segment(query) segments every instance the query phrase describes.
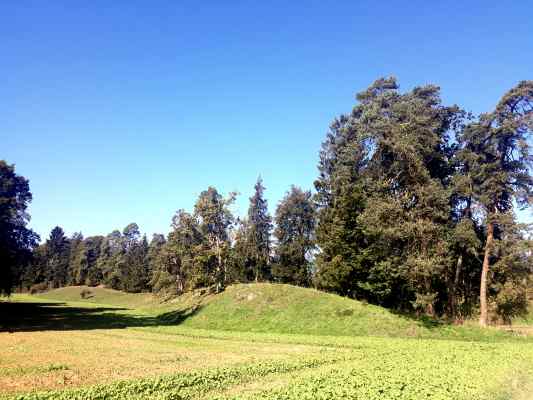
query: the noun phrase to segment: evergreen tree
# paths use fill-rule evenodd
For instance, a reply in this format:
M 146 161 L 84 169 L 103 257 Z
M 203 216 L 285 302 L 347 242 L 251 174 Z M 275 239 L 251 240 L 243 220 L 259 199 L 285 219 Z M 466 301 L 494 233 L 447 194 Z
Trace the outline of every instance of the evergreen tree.
M 161 247 L 158 256 L 155 260 L 151 285 L 154 292 L 165 295 L 170 295 L 181 294 L 187 290 L 192 289 L 198 286 L 203 286 L 208 283 L 207 274 L 204 273 L 201 263 L 197 261 L 203 241 L 204 242 L 198 221 L 195 216 L 182 210 L 178 210 L 172 220 L 172 231 L 169 233 L 167 241 Z
M 522 81 L 514 88 L 504 95 L 494 111 L 483 115 L 476 121 L 466 126 L 459 138 L 461 146 L 459 157 L 468 173 L 466 177 L 466 195 L 470 196 L 476 204 L 482 207 L 486 238 L 484 248 L 483 261 L 480 282 L 480 325 L 485 326 L 488 322 L 488 301 L 487 296 L 490 278 L 490 266 L 495 260 L 494 249 L 499 241 L 505 236 L 505 229 L 514 226 L 513 217 L 513 200 L 521 207 L 526 207 L 532 202 L 533 180 L 531 173 L 533 158 L 530 145 L 528 141 L 533 130 L 533 81 Z
M 46 274 L 47 280 L 53 288 L 61 287 L 66 285 L 68 278 L 68 272 L 70 252 L 70 240 L 66 237 L 62 228 L 57 226 L 51 230 L 49 238 L 46 242 Z
M 241 219 L 237 218 L 235 229 L 233 232 L 233 244 L 230 255 L 230 262 L 231 264 L 227 278 L 228 282 L 248 282 L 254 279 L 253 270 L 249 247 L 248 234 L 248 221 L 245 219 Z
M 290 283 L 303 286 L 309 286 L 311 279 L 311 265 L 309 261 L 314 245 L 315 212 L 310 191 L 303 192 L 300 188 L 293 186 L 277 206 L 275 218 L 276 226 L 274 233 L 277 241 L 275 249 L 275 262 L 272 268 L 273 279 L 286 283 Z
M 124 252 L 123 239 L 122 234 L 117 229 L 105 237 L 102 242 L 99 256 L 97 260 L 97 268 L 100 272 L 102 276 L 102 281 L 105 285 L 116 289 L 120 288 L 120 276 L 118 268 L 118 265 Z
M 151 276 L 148 263 L 148 242 L 144 235 L 141 239 L 139 228 L 136 223 L 132 223 L 124 228 L 122 238 L 122 253 L 118 260 L 116 267 L 119 275 L 118 281 L 122 290 L 129 292 L 140 292 L 148 289 Z
M 13 166 L 0 159 L 0 295 L 4 294 L 9 295 L 13 286 L 19 279 L 22 274 L 23 269 L 30 261 L 33 248 L 38 244 L 39 236 L 26 227 L 29 220 L 29 216 L 26 210 L 32 199 L 28 181 L 23 177 L 16 174 Z
M 233 223 L 234 219 L 229 207 L 235 200 L 235 193 L 231 193 L 226 200 L 214 187 L 210 187 L 201 193 L 195 205 L 195 215 L 197 219 L 198 217 L 200 230 L 204 239 L 203 244 L 195 260 L 202 265 L 206 280 L 211 282 L 215 285 L 215 289 L 218 293 L 225 287 L 230 249 L 229 230 Z
M 371 255 L 368 242 L 358 218 L 365 209 L 366 201 L 363 172 L 367 166 L 373 147 L 372 142 L 358 131 L 354 122 L 361 116 L 361 106 L 354 109 L 351 116 L 343 115 L 333 121 L 321 149 L 319 164 L 319 178 L 315 181 L 317 213 L 318 222 L 316 232 L 317 243 L 319 250 L 316 261 L 315 285 L 319 288 L 352 297 L 363 298 L 382 304 L 389 295 L 395 278 L 385 262 L 378 263 Z
M 91 286 L 97 286 L 103 282 L 103 276 L 101 271 L 98 267 L 97 263 L 100 256 L 101 247 L 104 240 L 104 236 L 93 236 L 86 238 L 83 242 L 84 265 L 86 266 L 86 271 L 84 275 L 80 280 L 80 284 L 85 284 Z
M 40 284 L 47 281 L 47 277 L 46 268 L 47 263 L 46 244 L 41 244 L 34 249 L 30 262 L 24 270 L 22 277 L 22 285 L 25 289 L 30 290 L 32 286 L 36 284 Z
M 83 284 L 81 277 L 84 272 L 85 268 L 83 264 L 84 255 L 83 236 L 81 232 L 77 232 L 72 235 L 70 242 L 70 250 L 68 272 L 68 285 L 79 285 Z
M 321 154 L 319 179 L 316 183 L 319 212 L 318 241 L 321 252 L 317 260 L 319 286 L 332 289 L 349 296 L 363 298 L 383 304 L 419 308 L 433 314 L 441 275 L 450 261 L 447 257 L 447 242 L 451 192 L 448 187 L 452 171 L 449 159 L 452 153 L 448 145 L 448 132 L 460 123 L 463 113 L 456 107 L 441 106 L 438 88 L 430 85 L 400 95 L 395 79 L 379 79 L 367 90 L 357 96 L 359 103 L 349 116 L 342 116 L 333 123 Z
M 247 237 L 248 261 L 255 281 L 257 281 L 270 278 L 270 259 L 271 243 L 270 236 L 272 228 L 272 220 L 268 212 L 268 207 L 266 199 L 264 199 L 264 192 L 265 188 L 262 183 L 262 179 L 259 177 L 254 187 L 255 193 L 250 199 L 247 222 Z
M 153 276 L 153 271 L 157 268 L 162 250 L 166 243 L 166 237 L 162 234 L 154 233 L 150 242 L 148 249 L 147 257 L 148 261 L 149 268 Z
M 451 262 L 449 249 L 451 202 L 450 184 L 453 173 L 451 158 L 453 154 L 448 135 L 461 124 L 464 113 L 455 106 L 448 107 L 441 104 L 438 87 L 429 85 L 401 95 L 394 90 L 367 91 L 358 97 L 364 108 L 358 130 L 372 133 L 374 145 L 366 182 L 367 205 L 359 220 L 366 233 L 374 237 L 380 248 L 375 254 L 383 257 L 405 283 L 401 292 L 402 301 L 409 300 L 414 308 L 433 315 L 436 307 L 443 308 L 439 297 L 440 287 L 444 285 L 443 277 Z M 380 106 L 379 113 L 374 111 Z

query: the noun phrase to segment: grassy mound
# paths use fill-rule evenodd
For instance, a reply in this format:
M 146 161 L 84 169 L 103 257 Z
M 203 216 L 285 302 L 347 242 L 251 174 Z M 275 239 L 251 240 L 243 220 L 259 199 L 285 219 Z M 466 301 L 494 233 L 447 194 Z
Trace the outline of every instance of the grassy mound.
M 67 302 L 82 302 L 92 304 L 107 305 L 134 309 L 150 307 L 157 307 L 159 301 L 152 294 L 146 293 L 126 293 L 121 291 L 100 287 L 76 286 L 70 286 L 47 291 L 36 296 L 45 299 Z M 86 296 L 82 297 L 83 291 L 87 292 Z
M 396 331 L 402 334 L 412 332 L 417 326 L 412 321 L 392 313 L 386 309 L 311 289 L 302 288 L 289 285 L 260 283 L 258 284 L 242 284 L 230 286 L 221 294 L 209 297 L 199 304 L 198 310 L 189 318 L 184 321 L 184 325 L 197 328 L 261 332 L 298 333 L 326 335 L 367 335 L 372 334 L 381 335 Z
M 199 329 L 248 332 L 282 333 L 316 335 L 351 336 L 427 337 L 454 338 L 471 340 L 495 338 L 506 334 L 495 329 L 479 329 L 473 326 L 457 327 L 426 319 L 415 319 L 394 313 L 387 309 L 315 290 L 281 284 L 255 283 L 231 285 L 224 292 L 214 295 L 202 295 L 198 292 L 185 294 L 170 301 L 162 302 L 156 297 L 150 294 L 130 294 L 105 288 L 69 287 L 53 290 L 39 295 L 40 298 L 69 302 L 80 302 L 123 307 L 142 314 L 157 317 L 162 325 L 179 325 Z M 82 290 L 88 290 L 92 293 L 85 299 L 80 297 Z
M 182 325 L 193 328 L 253 332 L 265 332 L 314 335 L 349 336 L 427 337 L 474 340 L 494 339 L 505 335 L 497 329 L 480 329 L 475 326 L 454 326 L 427 319 L 417 319 L 394 313 L 388 309 L 316 290 L 281 284 L 255 283 L 232 285 L 220 294 L 207 297 L 198 302 L 196 306 L 191 305 L 194 300 L 190 295 L 181 297 L 181 315 L 188 314 L 188 318 L 183 318 Z

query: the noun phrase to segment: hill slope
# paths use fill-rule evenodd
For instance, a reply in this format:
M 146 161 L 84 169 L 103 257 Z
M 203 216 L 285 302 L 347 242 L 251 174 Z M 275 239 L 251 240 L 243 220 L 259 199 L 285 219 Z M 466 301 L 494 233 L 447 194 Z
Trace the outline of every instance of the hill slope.
M 91 292 L 91 298 L 82 300 L 79 293 L 88 287 L 70 287 L 58 289 L 39 295 L 40 298 L 62 301 L 127 307 L 136 313 L 157 316 L 162 325 L 179 325 L 192 328 L 237 331 L 346 336 L 438 337 L 472 339 L 491 338 L 505 334 L 495 329 L 479 329 L 475 327 L 459 327 L 442 324 L 427 320 L 418 320 L 393 313 L 387 309 L 315 290 L 281 284 L 256 283 L 232 285 L 218 295 L 200 295 L 199 292 L 186 294 L 166 302 L 162 302 L 156 297 L 150 294 L 130 294 L 103 288 L 88 288 Z
M 96 304 L 112 306 L 116 306 L 133 309 L 149 307 L 157 307 L 159 303 L 158 299 L 151 294 L 147 293 L 128 293 L 116 290 L 100 287 L 76 286 L 69 286 L 48 291 L 37 295 L 37 297 L 52 300 L 68 302 L 81 302 L 91 304 Z M 81 298 L 81 292 L 86 289 L 90 292 L 86 298 Z
M 297 333 L 328 335 L 388 335 L 393 331 L 401 335 L 417 329 L 416 324 L 383 308 L 311 289 L 302 288 L 289 285 L 260 283 L 256 284 L 242 284 L 230 286 L 221 294 L 207 298 L 199 304 L 198 310 L 182 323 L 190 327 L 211 329 L 262 332 Z

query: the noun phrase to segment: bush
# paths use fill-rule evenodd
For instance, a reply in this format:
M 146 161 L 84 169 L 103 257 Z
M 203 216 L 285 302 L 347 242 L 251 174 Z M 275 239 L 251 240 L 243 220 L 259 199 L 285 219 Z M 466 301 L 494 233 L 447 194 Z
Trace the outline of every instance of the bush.
M 511 282 L 506 282 L 500 290 L 495 300 L 495 311 L 498 317 L 506 324 L 510 324 L 513 318 L 526 315 L 528 303 L 527 296 L 527 288 L 521 285 Z
M 40 282 L 42 283 L 35 284 L 30 287 L 30 294 L 36 294 L 44 292 L 48 290 L 49 288 L 48 283 L 44 282 Z

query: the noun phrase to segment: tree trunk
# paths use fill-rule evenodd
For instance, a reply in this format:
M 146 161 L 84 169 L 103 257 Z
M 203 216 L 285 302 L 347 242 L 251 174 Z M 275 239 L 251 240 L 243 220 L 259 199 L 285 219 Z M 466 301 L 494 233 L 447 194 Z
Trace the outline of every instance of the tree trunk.
M 215 244 L 217 256 L 217 260 L 216 281 L 216 292 L 219 293 L 222 291 L 224 278 L 222 275 L 222 265 L 221 246 L 220 241 L 218 237 L 216 237 L 215 240 Z
M 484 257 L 483 261 L 481 277 L 480 288 L 480 315 L 479 324 L 483 327 L 487 326 L 488 320 L 487 290 L 487 284 L 489 268 L 489 262 L 492 246 L 494 235 L 494 226 L 493 222 L 489 221 L 487 227 L 487 237 L 485 247 Z
M 462 254 L 460 254 L 456 264 L 455 275 L 449 289 L 449 310 L 450 318 L 457 319 L 457 293 L 456 293 L 459 282 L 460 274 L 462 268 L 463 258 Z

